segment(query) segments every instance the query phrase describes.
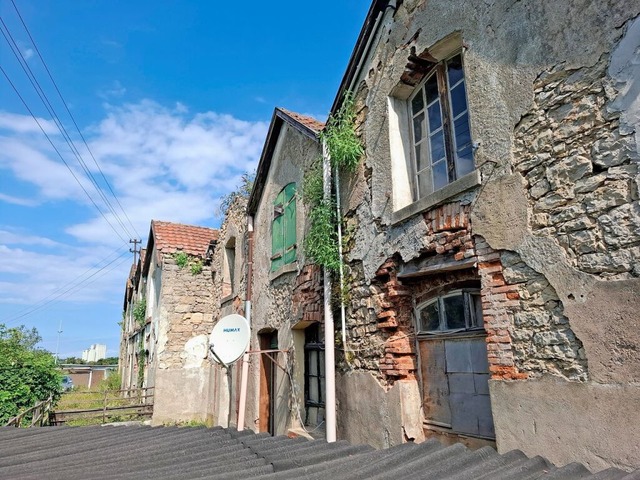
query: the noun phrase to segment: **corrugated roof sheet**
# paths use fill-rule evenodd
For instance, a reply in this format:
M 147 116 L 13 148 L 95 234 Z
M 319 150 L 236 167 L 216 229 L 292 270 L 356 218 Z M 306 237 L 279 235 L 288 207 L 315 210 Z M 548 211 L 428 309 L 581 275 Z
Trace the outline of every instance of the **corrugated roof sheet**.
M 218 236 L 218 230 L 211 228 L 173 223 L 154 220 L 150 223 L 154 238 L 156 249 L 163 254 L 174 253 L 177 251 L 183 251 L 190 255 L 204 257 L 209 244 L 213 240 L 217 240 Z
M 50 427 L 23 429 L 0 427 L 0 478 L 18 480 L 51 479 L 79 480 L 148 479 L 194 479 L 225 480 L 254 478 L 259 479 L 351 480 L 424 479 L 562 479 L 623 480 L 640 479 L 640 472 L 629 473 L 613 468 L 593 475 L 581 464 L 571 464 L 559 469 L 541 457 L 529 458 L 518 450 L 500 455 L 489 446 L 472 452 L 460 444 L 446 447 L 434 440 L 418 444 L 409 443 L 383 450 L 376 450 L 369 446 L 354 446 L 342 441 L 329 444 L 324 441 L 278 436 L 221 428 L 121 426 L 92 427 Z

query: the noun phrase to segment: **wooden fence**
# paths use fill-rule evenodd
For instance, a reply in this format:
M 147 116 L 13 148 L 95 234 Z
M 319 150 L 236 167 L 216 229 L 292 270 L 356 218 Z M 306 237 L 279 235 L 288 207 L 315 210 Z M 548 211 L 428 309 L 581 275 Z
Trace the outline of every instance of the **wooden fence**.
M 52 395 L 48 399 L 38 402 L 32 407 L 22 412 L 9 420 L 6 426 L 20 427 L 22 424 L 24 419 L 28 418 L 29 414 L 32 414 L 30 423 L 25 427 L 43 426 L 48 425 L 50 421 L 50 415 L 52 407 Z
M 52 413 L 51 420 L 51 425 L 77 424 L 82 425 L 103 423 L 128 420 L 138 420 L 144 418 L 150 418 L 153 412 L 153 387 L 133 390 L 108 390 L 103 392 L 81 391 L 74 391 L 64 394 L 57 407 Z

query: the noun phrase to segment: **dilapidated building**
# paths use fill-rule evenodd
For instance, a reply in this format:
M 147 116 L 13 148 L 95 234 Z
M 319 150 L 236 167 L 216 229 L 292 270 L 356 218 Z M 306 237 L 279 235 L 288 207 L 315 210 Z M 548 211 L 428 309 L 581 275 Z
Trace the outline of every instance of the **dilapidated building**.
M 640 337 L 637 330 L 640 306 L 640 186 L 639 157 L 640 1 L 504 2 L 460 0 L 373 1 L 332 107 L 333 118 L 349 98 L 355 104 L 355 131 L 365 150 L 355 172 L 337 171 L 332 194 L 339 200 L 345 265 L 344 290 L 333 274 L 333 307 L 337 318 L 343 301 L 345 330 L 335 329 L 338 439 L 384 447 L 435 438 L 445 443 L 461 442 L 471 447 L 494 445 L 501 453 L 516 448 L 531 456 L 540 454 L 561 465 L 578 460 L 596 472 L 610 466 L 629 470 L 640 467 L 640 419 Z M 322 427 L 325 410 L 323 318 L 329 299 L 323 294 L 321 269 L 306 256 L 303 245 L 311 223 L 300 185 L 324 152 L 319 136 L 325 125 L 307 117 L 276 108 L 259 164 L 255 185 L 247 202 L 240 198 L 232 204 L 212 254 L 211 318 L 184 322 L 190 306 L 173 308 L 182 335 L 173 349 L 163 342 L 165 384 L 199 392 L 201 417 L 228 426 L 245 414 L 245 425 L 257 431 L 284 434 Z M 241 361 L 232 367 L 210 366 L 202 333 L 229 313 L 251 314 L 247 407 L 240 413 Z M 190 364 L 183 356 L 185 341 L 201 354 Z M 144 270 L 149 273 L 154 248 L 149 244 Z M 178 274 L 171 256 L 162 261 Z
M 640 456 L 635 439 L 640 437 L 640 423 L 635 413 L 640 409 L 638 312 L 640 308 L 640 230 L 638 122 L 639 2 L 494 2 L 406 0 L 397 2 L 373 1 L 333 107 L 335 113 L 349 90 L 355 94 L 358 132 L 365 146 L 365 157 L 355 175 L 341 174 L 343 214 L 350 235 L 346 242 L 351 294 L 347 307 L 347 350 L 354 354 L 343 358 L 338 386 L 338 437 L 384 445 L 429 437 L 475 445 L 495 441 L 500 452 L 519 447 L 529 454 L 542 454 L 561 464 L 577 459 L 597 470 L 609 465 L 640 466 Z
M 218 230 L 208 228 L 153 220 L 151 226 L 147 246 L 134 273 L 129 280 L 126 297 L 122 346 L 121 371 L 123 388 L 154 387 L 154 407 L 153 422 L 158 424 L 193 420 L 206 421 L 211 415 L 210 399 L 209 364 L 206 360 L 208 349 L 208 335 L 212 329 L 214 308 L 211 268 L 206 255 L 218 238 Z

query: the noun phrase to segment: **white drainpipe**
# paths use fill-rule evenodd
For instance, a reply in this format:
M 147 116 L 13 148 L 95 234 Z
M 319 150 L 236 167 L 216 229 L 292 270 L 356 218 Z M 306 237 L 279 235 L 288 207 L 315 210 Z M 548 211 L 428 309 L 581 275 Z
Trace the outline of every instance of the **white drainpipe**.
M 325 349 L 325 408 L 326 438 L 327 442 L 336 442 L 336 401 L 335 378 L 335 355 L 334 322 L 331 306 L 331 282 L 329 270 L 325 267 L 323 270 L 324 278 L 324 325 L 325 333 L 324 337 Z M 322 143 L 323 157 L 323 177 L 324 199 L 329 201 L 331 193 L 331 175 L 330 156 L 324 139 Z
M 248 264 L 246 283 L 245 316 L 251 329 L 251 307 L 253 258 L 253 216 L 247 216 L 247 223 L 248 241 L 249 243 L 247 265 Z M 241 383 L 238 415 L 237 430 L 241 432 L 244 428 L 249 369 L 249 354 L 245 353 L 243 356 L 242 364 Z

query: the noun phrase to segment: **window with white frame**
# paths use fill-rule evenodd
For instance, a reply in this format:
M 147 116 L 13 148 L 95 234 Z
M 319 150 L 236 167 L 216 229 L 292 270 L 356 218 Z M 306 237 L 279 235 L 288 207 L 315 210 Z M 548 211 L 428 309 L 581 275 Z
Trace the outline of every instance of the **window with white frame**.
M 422 198 L 475 170 L 462 57 L 459 53 L 454 56 L 435 64 L 423 82 L 408 99 L 408 108 L 410 120 L 412 167 L 411 184 L 415 201 Z
M 417 323 L 419 333 L 434 334 L 479 329 L 483 329 L 483 322 L 480 293 L 478 290 L 456 290 L 432 299 L 422 304 L 417 307 Z

